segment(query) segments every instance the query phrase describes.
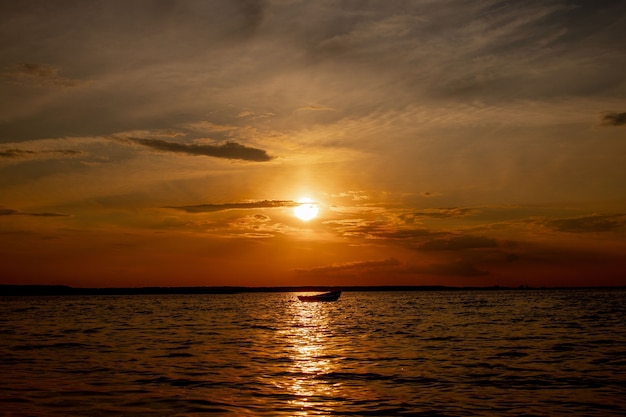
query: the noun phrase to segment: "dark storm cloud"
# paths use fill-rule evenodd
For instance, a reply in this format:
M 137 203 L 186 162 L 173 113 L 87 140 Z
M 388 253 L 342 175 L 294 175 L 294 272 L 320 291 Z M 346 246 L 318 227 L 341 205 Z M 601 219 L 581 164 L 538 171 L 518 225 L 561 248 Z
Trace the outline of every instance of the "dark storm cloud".
M 0 207 L 0 216 L 4 216 L 21 215 L 25 216 L 44 217 L 69 217 L 69 215 L 65 214 L 46 212 L 23 212 L 13 209 L 6 208 L 4 207 Z
M 543 223 L 548 227 L 561 232 L 579 233 L 602 232 L 607 232 L 626 226 L 626 215 L 622 214 L 616 214 L 612 215 L 593 215 L 574 218 L 569 218 L 549 220 Z
M 207 204 L 188 206 L 168 206 L 167 208 L 184 211 L 188 213 L 204 213 L 238 209 L 252 209 L 269 208 L 292 207 L 298 206 L 300 203 L 289 200 L 262 200 L 264 201 L 236 203 L 214 204 Z
M 229 159 L 235 159 L 259 162 L 268 161 L 272 159 L 265 150 L 245 146 L 235 142 L 227 142 L 221 145 L 201 144 L 185 144 L 165 141 L 160 139 L 127 139 L 132 142 L 138 144 L 154 149 L 162 151 L 201 156 L 206 156 Z
M 619 126 L 626 125 L 626 112 L 617 113 L 615 112 L 611 112 L 605 114 L 602 118 L 602 124 L 608 126 Z
M 304 269 L 296 269 L 295 272 L 302 274 L 323 275 L 365 270 L 384 267 L 395 266 L 400 265 L 400 262 L 394 258 L 388 258 L 381 261 L 360 261 L 329 265 Z
M 427 242 L 420 246 L 420 250 L 449 251 L 454 251 L 470 249 L 491 248 L 497 247 L 497 243 L 495 239 L 490 238 L 483 236 L 462 235 L 460 236 L 455 236 L 443 239 L 434 239 Z

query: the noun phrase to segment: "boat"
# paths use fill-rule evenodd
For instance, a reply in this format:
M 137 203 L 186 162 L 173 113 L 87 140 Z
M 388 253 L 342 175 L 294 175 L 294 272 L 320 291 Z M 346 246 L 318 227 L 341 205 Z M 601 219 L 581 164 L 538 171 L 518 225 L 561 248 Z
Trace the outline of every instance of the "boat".
M 313 295 L 297 295 L 298 299 L 303 302 L 324 302 L 337 301 L 341 294 L 341 291 L 337 290 L 338 291 L 332 291 L 324 293 Z

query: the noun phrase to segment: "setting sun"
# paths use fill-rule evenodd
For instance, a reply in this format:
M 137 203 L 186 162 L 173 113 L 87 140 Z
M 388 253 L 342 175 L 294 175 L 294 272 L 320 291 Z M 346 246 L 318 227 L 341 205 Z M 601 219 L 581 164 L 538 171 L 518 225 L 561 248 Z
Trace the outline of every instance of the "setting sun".
M 298 218 L 303 221 L 308 221 L 318 216 L 319 209 L 317 204 L 308 198 L 304 198 L 297 201 L 300 203 L 300 204 L 294 208 L 294 215 Z

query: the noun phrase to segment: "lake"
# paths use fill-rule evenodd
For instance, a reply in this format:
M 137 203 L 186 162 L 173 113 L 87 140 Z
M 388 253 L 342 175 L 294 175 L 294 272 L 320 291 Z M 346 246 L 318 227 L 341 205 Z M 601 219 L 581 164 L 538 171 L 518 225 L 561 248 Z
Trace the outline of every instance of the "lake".
M 514 290 L 394 292 L 345 292 L 335 303 L 301 303 L 294 293 L 252 293 L 213 295 L 157 295 L 29 297 L 0 297 L 0 416 L 143 416 L 257 415 L 278 416 L 332 415 L 351 416 L 625 416 L 626 408 L 626 290 L 577 290 Z

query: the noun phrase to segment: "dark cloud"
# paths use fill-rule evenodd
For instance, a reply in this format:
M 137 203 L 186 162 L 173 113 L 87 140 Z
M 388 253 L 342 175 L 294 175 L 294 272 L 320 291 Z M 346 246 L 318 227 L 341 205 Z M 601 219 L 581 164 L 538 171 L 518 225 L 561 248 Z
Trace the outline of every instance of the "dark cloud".
M 399 230 L 381 231 L 371 231 L 377 237 L 392 239 L 407 239 L 422 238 L 426 236 L 432 236 L 437 233 L 435 233 L 427 229 L 397 229 Z
M 202 144 L 185 144 L 165 141 L 158 139 L 127 139 L 132 142 L 138 144 L 154 149 L 162 151 L 187 154 L 191 155 L 206 156 L 229 159 L 236 159 L 261 162 L 268 161 L 272 159 L 265 150 L 248 147 L 234 142 L 228 142 L 220 145 Z
M 0 151 L 0 158 L 26 158 L 34 156 L 36 153 L 32 151 L 16 149 L 6 149 L 8 150 L 4 150 Z
M 76 156 L 82 154 L 82 151 L 70 150 L 56 150 L 38 151 L 34 151 L 18 149 L 6 149 L 4 150 L 0 150 L 0 158 L 17 159 L 32 159 L 56 157 L 65 157 L 63 156 L 71 157 Z
M 449 208 L 441 208 L 431 209 L 420 211 L 415 213 L 416 216 L 424 217 L 439 218 L 453 218 L 466 216 L 476 211 L 475 209 L 471 208 L 466 208 L 453 207 Z
M 237 0 L 239 1 L 233 2 L 236 9 L 242 18 L 242 24 L 239 30 L 243 35 L 251 35 L 259 28 L 263 21 L 266 6 L 266 2 L 261 0 Z
M 497 243 L 495 239 L 490 238 L 483 236 L 462 235 L 460 236 L 455 236 L 443 239 L 434 239 L 427 242 L 420 246 L 420 250 L 435 250 L 439 251 L 444 250 L 464 250 L 468 249 L 491 248 L 497 247 Z
M 262 201 L 237 203 L 213 204 L 206 204 L 190 206 L 169 206 L 164 208 L 174 209 L 184 211 L 188 213 L 202 213 L 222 211 L 226 210 L 243 209 L 275 208 L 286 207 L 294 207 L 300 204 L 294 201 L 288 200 L 264 200 Z
M 69 217 L 69 215 L 65 214 L 49 212 L 42 212 L 40 213 L 22 213 L 22 214 L 30 216 L 43 217 Z
M 0 209 L 0 216 L 3 216 L 20 214 L 19 211 L 13 209 L 1 208 Z
M 569 218 L 549 220 L 543 223 L 548 227 L 561 232 L 579 233 L 600 232 L 605 232 L 620 228 L 626 225 L 626 215 L 622 214 L 616 214 L 614 215 L 593 215 L 574 218 Z
M 413 266 L 406 271 L 412 273 L 457 276 L 480 276 L 487 275 L 488 272 L 477 269 L 473 264 L 467 261 L 460 260 L 447 263 L 440 263 L 421 266 Z
M 296 269 L 295 272 L 302 274 L 309 274 L 320 275 L 340 273 L 354 271 L 358 271 L 384 267 L 400 265 L 400 262 L 394 258 L 388 258 L 381 261 L 360 261 L 329 265 L 304 269 Z
M 482 10 L 475 8 L 476 12 L 468 21 L 479 22 L 476 26 L 486 34 L 495 34 L 487 42 L 475 44 L 477 32 L 465 43 L 459 45 L 467 47 L 468 54 L 459 49 L 459 54 L 466 63 L 468 58 L 494 56 L 509 64 L 505 67 L 497 64 L 466 65 L 448 86 L 450 93 L 457 95 L 479 95 L 495 97 L 510 97 L 513 93 L 518 97 L 533 97 L 564 93 L 584 96 L 598 92 L 622 88 L 623 78 L 619 69 L 623 63 L 622 46 L 615 40 L 622 39 L 625 33 L 624 16 L 626 3 L 618 1 L 592 1 L 569 2 L 550 1 L 537 3 L 504 1 L 480 3 L 487 6 Z M 578 71 L 562 71 L 562 63 L 586 62 L 590 59 L 603 62 L 594 68 L 594 75 L 582 68 Z M 526 65 L 544 65 L 544 74 L 533 73 Z M 467 25 L 461 23 L 459 27 L 466 31 Z M 558 71 L 545 67 L 549 63 Z M 520 66 L 510 65 L 515 60 Z M 473 45 L 481 45 L 474 50 Z M 585 53 L 585 61 L 580 60 Z M 455 27 L 447 24 L 447 28 Z
M 46 87 L 72 87 L 78 85 L 81 81 L 63 77 L 59 75 L 59 69 L 50 65 L 31 63 L 22 63 L 13 69 L 2 73 L 2 78 L 11 82 L 22 84 Z
M 0 207 L 0 216 L 23 215 L 23 216 L 46 217 L 70 217 L 66 214 L 47 212 L 23 212 L 13 209 L 6 208 L 4 207 Z
M 363 238 L 367 239 L 374 238 L 374 239 L 381 238 L 397 240 L 406 240 L 417 239 L 438 234 L 429 230 L 421 228 L 406 228 L 398 229 L 394 227 L 376 222 L 349 219 L 347 220 L 337 220 L 324 222 L 336 229 L 342 236 L 347 237 Z
M 476 212 L 476 209 L 470 208 L 451 207 L 449 208 L 431 208 L 422 210 L 412 213 L 404 214 L 400 216 L 400 219 L 408 223 L 412 223 L 415 219 L 432 219 L 455 218 L 463 217 Z
M 615 112 L 611 112 L 605 114 L 602 118 L 602 124 L 608 126 L 619 126 L 626 125 L 626 112 L 617 113 Z
M 387 239 L 405 241 L 422 240 L 426 237 L 432 237 L 443 234 L 440 232 L 434 231 L 424 228 L 415 226 L 415 227 L 407 225 L 410 221 L 403 220 L 405 224 L 399 225 L 394 222 L 390 223 L 381 219 L 373 220 L 358 218 L 349 218 L 347 219 L 334 219 L 325 221 L 324 224 L 329 226 L 344 237 L 349 237 L 371 239 Z M 404 217 L 401 214 L 400 218 Z

